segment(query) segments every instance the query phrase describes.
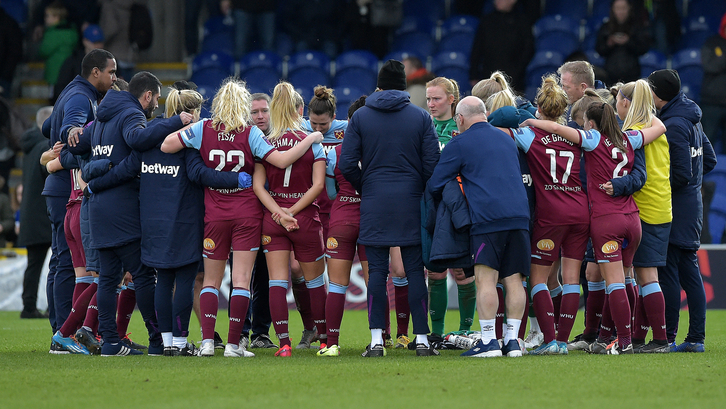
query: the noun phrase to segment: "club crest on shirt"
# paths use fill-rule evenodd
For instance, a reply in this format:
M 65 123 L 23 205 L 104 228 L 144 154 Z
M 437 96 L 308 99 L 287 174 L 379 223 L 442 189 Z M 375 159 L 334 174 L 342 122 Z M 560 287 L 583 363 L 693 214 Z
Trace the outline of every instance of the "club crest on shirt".
M 617 242 L 613 240 L 606 243 L 602 246 L 602 252 L 606 254 L 611 254 L 617 251 L 618 249 L 618 244 Z
M 327 240 L 327 242 L 326 247 L 329 249 L 335 249 L 338 247 L 338 243 L 336 239 L 333 237 L 329 237 Z
M 216 247 L 216 245 L 214 241 L 210 238 L 205 238 L 203 242 L 204 249 L 211 251 L 215 249 Z
M 452 138 L 460 134 L 461 133 L 457 130 L 452 130 L 451 135 Z
M 345 130 L 341 129 L 339 129 L 334 131 L 334 135 L 336 139 L 340 140 L 344 139 Z
M 266 245 L 270 244 L 271 240 L 271 237 L 267 235 L 262 235 L 261 240 L 262 245 Z
M 552 240 L 548 239 L 541 239 L 537 244 L 537 248 L 543 251 L 550 251 L 554 249 L 554 243 Z

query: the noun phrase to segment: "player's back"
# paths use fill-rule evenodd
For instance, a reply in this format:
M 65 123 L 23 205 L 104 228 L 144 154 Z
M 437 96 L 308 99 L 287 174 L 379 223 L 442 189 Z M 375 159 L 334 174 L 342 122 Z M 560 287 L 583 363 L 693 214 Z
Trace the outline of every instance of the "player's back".
M 600 141 L 592 151 L 586 151 L 585 157 L 588 185 L 588 193 L 591 205 L 591 216 L 596 217 L 609 214 L 621 214 L 639 211 L 632 196 L 609 196 L 601 186 L 612 179 L 625 176 L 632 171 L 634 155 L 633 147 L 628 138 L 622 138 L 627 151 L 622 150 L 614 145 L 608 137 L 601 135 Z

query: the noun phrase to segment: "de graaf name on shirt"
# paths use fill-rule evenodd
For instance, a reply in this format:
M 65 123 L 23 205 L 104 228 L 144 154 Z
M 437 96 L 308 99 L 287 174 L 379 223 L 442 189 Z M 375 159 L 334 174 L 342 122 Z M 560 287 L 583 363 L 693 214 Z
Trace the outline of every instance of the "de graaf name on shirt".
M 96 146 L 92 147 L 92 151 L 94 156 L 102 156 L 100 155 L 110 156 L 114 148 L 114 145 L 103 145 L 99 146 Z
M 179 169 L 179 166 L 163 165 L 159 163 L 148 164 L 148 165 L 144 162 L 142 162 L 141 167 L 141 173 L 158 174 L 163 174 L 172 175 L 172 177 L 177 177 Z
M 550 134 L 541 138 L 541 142 L 545 145 L 552 143 L 559 142 L 563 142 L 571 146 L 575 145 L 570 141 L 556 134 Z

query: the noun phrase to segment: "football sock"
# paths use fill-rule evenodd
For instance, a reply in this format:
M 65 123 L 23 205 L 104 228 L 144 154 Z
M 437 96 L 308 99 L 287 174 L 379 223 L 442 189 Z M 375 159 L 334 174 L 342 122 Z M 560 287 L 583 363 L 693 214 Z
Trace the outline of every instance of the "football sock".
M 250 291 L 247 289 L 235 287 L 232 292 L 229 304 L 229 321 L 228 342 L 229 344 L 238 345 L 240 342 L 241 334 L 250 301 Z
M 416 337 L 416 344 L 423 344 L 427 346 L 427 347 L 431 345 L 429 343 L 428 336 L 425 334 L 417 334 Z
M 588 281 L 588 296 L 586 301 L 585 318 L 585 327 L 583 334 L 589 335 L 592 334 L 597 334 L 598 329 L 602 315 L 603 305 L 605 301 L 606 290 L 606 285 L 605 281 L 593 282 Z
M 174 346 L 173 343 L 173 334 L 170 332 L 162 332 L 161 334 L 164 347 L 169 347 Z
M 383 330 L 381 329 L 371 329 L 371 347 L 378 345 L 383 345 L 383 340 L 382 336 Z
M 563 287 L 560 285 L 554 289 L 550 291 L 550 295 L 552 299 L 554 319 L 555 330 L 559 326 L 560 311 L 563 293 Z
M 173 345 L 174 346 L 180 349 L 186 347 L 188 340 L 187 342 L 187 337 L 173 337 L 172 341 Z
M 624 283 L 615 283 L 607 286 L 607 289 L 610 307 L 610 311 L 617 330 L 619 344 L 622 350 L 631 343 L 631 312 Z
M 396 314 L 397 334 L 400 335 L 408 335 L 409 323 L 410 308 L 408 300 L 408 281 L 406 277 L 393 277 L 392 279 L 394 287 L 395 305 Z
M 269 289 L 270 311 L 273 324 L 278 338 L 280 342 L 280 347 L 292 345 L 289 336 L 288 322 L 289 316 L 286 297 L 288 284 L 287 280 L 269 280 Z
M 98 327 L 99 323 L 98 318 L 97 293 L 94 293 L 90 301 L 86 312 L 86 316 L 83 323 L 83 327 L 85 327 L 91 331 L 95 334 L 99 333 L 98 332 Z
M 429 311 L 431 319 L 432 332 L 433 334 L 444 335 L 445 317 L 448 306 L 448 295 L 447 280 L 446 278 L 439 280 L 428 278 L 429 290 Z
M 580 286 L 576 284 L 565 284 L 563 288 L 562 300 L 560 308 L 560 316 L 557 335 L 557 341 L 564 342 L 568 342 L 571 331 L 574 324 L 579 306 L 580 294 Z
M 458 285 L 458 295 L 460 318 L 459 331 L 469 331 L 473 323 L 473 319 L 476 308 L 476 288 L 475 281 L 467 284 Z
M 122 339 L 126 336 L 129 323 L 135 307 L 136 305 L 136 291 L 130 288 L 128 288 L 120 292 L 118 297 L 117 312 L 117 328 L 119 337 Z
M 94 281 L 94 276 L 85 276 L 83 277 L 76 277 L 75 281 L 75 285 L 72 298 L 72 301 L 74 304 L 77 299 Z
M 496 319 L 492 319 L 488 320 L 479 320 L 481 328 L 482 343 L 485 345 L 489 343 L 492 340 L 496 339 L 496 334 L 495 329 L 496 323 Z
M 312 316 L 314 324 L 317 328 L 318 334 L 320 338 L 327 338 L 327 331 L 325 315 L 326 292 L 325 287 L 324 275 L 323 274 L 310 281 L 306 281 L 306 286 L 308 287 L 308 291 Z
M 219 304 L 218 299 L 218 290 L 211 286 L 209 287 L 204 287 L 200 293 L 200 305 L 202 336 L 203 340 L 213 340 L 218 308 Z
M 532 290 L 532 296 L 534 303 L 535 312 L 540 329 L 544 336 L 544 344 L 549 343 L 555 339 L 554 320 L 554 315 L 552 303 L 552 299 L 545 283 L 541 283 L 534 286 Z
M 507 329 L 504 335 L 504 345 L 511 340 L 516 340 L 522 320 L 507 318 Z
M 303 324 L 305 330 L 312 330 L 314 326 L 314 323 L 312 315 L 309 292 L 303 277 L 302 277 L 292 279 L 292 290 L 298 311 L 301 317 Z
M 518 338 L 524 339 L 526 337 L 527 321 L 529 313 L 529 304 L 528 302 L 525 306 L 523 314 L 520 325 L 520 328 L 518 334 Z M 526 280 L 522 282 L 525 292 L 526 293 L 528 294 L 527 282 Z
M 646 313 L 643 303 L 643 297 L 638 295 L 635 307 L 635 311 L 633 315 L 635 317 L 633 330 L 632 331 L 632 338 L 638 342 L 643 343 L 646 337 L 650 327 Z
M 666 341 L 665 306 L 664 297 L 660 286 L 658 282 L 653 282 L 642 287 L 643 306 L 653 333 L 653 340 Z
M 325 308 L 325 313 L 327 329 L 327 346 L 338 345 L 339 341 L 340 326 L 342 321 L 344 310 L 347 287 L 330 281 L 328 288 L 328 293 Z
M 505 310 L 505 301 L 504 288 L 502 284 L 498 283 L 496 287 L 498 299 L 498 306 L 495 318 L 495 333 L 497 339 L 502 339 L 506 326 L 504 322 Z
M 87 313 L 87 310 L 91 300 L 96 294 L 97 287 L 96 283 L 91 282 L 86 288 L 74 301 L 70 314 L 60 329 L 59 329 L 61 336 L 68 337 L 74 334 L 76 330 L 80 328 Z
M 630 277 L 626 277 L 625 280 L 626 290 L 628 297 L 628 301 L 631 309 L 631 313 L 635 311 L 635 306 L 637 299 L 635 288 L 634 279 Z
M 529 316 L 530 326 L 531 330 L 537 332 L 541 332 L 541 330 L 538 319 L 537 319 L 536 315 L 532 316 Z M 534 315 L 534 308 L 532 305 L 530 308 L 530 313 Z

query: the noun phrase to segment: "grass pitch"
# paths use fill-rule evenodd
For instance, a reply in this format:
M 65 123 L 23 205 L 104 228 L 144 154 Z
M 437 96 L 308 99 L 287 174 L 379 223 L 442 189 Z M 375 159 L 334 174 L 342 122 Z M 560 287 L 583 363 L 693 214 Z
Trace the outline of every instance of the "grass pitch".
M 17 312 L 0 312 L 0 408 L 85 407 L 112 408 L 177 408 L 272 407 L 395 408 L 461 406 L 490 407 L 551 407 L 564 408 L 605 407 L 724 408 L 726 402 L 726 310 L 708 311 L 706 353 L 623 356 L 591 356 L 579 351 L 566 356 L 478 359 L 458 357 L 461 351 L 443 351 L 440 357 L 417 358 L 413 351 L 389 350 L 386 358 L 364 359 L 359 355 L 370 340 L 365 311 L 346 311 L 341 335 L 342 355 L 337 358 L 316 357 L 314 350 L 294 350 L 291 359 L 275 358 L 273 350 L 253 349 L 256 358 L 224 358 L 219 350 L 214 358 L 110 357 L 48 354 L 51 333 L 47 320 L 20 320 Z M 143 341 L 145 332 L 139 313 L 135 311 L 130 327 L 135 341 Z M 292 310 L 290 330 L 295 345 L 302 330 L 297 313 Z M 458 311 L 448 311 L 447 330 L 458 330 Z M 221 310 L 217 328 L 226 339 L 227 320 Z M 198 340 L 199 328 L 196 318 L 192 318 L 191 338 Z M 582 317 L 578 316 L 573 335 L 582 331 Z M 679 341 L 685 336 L 687 322 L 684 318 L 681 323 L 682 332 Z

